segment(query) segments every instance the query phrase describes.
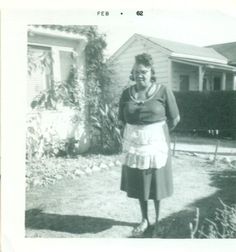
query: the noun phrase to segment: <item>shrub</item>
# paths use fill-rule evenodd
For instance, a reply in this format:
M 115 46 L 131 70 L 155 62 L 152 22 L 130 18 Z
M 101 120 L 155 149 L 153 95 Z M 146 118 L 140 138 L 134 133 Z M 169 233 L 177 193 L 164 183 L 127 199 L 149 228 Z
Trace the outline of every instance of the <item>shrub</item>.
M 213 220 L 211 219 L 206 218 L 203 225 L 199 228 L 198 229 L 199 219 L 199 210 L 197 210 L 197 214 L 195 220 L 195 224 L 194 228 L 192 223 L 190 223 L 190 227 L 191 237 L 194 238 L 236 238 L 236 205 L 230 206 L 226 204 L 220 200 L 221 204 L 222 204 L 223 208 L 217 208 L 215 211 L 215 215 Z
M 219 135 L 236 136 L 236 92 L 234 91 L 215 91 L 207 92 L 191 91 L 186 92 L 175 92 L 176 99 L 180 112 L 181 120 L 176 129 L 176 131 L 185 131 L 194 130 L 200 132 L 208 132 L 208 130 L 219 130 Z
M 101 106 L 100 104 L 98 111 L 98 115 L 97 117 L 93 116 L 91 117 L 92 119 L 92 123 L 95 128 L 99 130 L 101 138 L 101 146 L 103 150 L 103 152 L 108 153 L 120 152 L 121 150 L 121 133 L 118 118 L 115 112 L 114 108 L 106 104 L 102 104 Z
M 27 128 L 26 129 L 26 157 L 28 160 L 32 160 L 33 157 L 38 156 L 42 156 L 41 149 L 41 141 L 42 139 L 40 127 L 40 113 L 34 113 L 36 114 L 31 114 L 31 115 L 27 117 L 26 124 Z
M 26 157 L 28 161 L 32 161 L 33 158 L 39 159 L 43 157 L 65 156 L 72 156 L 75 154 L 76 142 L 77 141 L 73 138 L 62 139 L 57 131 L 54 126 L 49 123 L 44 129 L 42 129 L 41 118 L 43 116 L 42 112 L 37 111 L 39 112 L 28 114 L 26 123 L 27 127 L 26 134 Z M 75 116 L 71 118 L 72 121 Z
M 50 88 L 46 89 L 38 94 L 33 100 L 31 103 L 31 107 L 34 109 L 42 109 L 40 108 L 47 109 L 56 110 L 58 104 L 65 106 L 74 108 L 81 109 L 81 100 L 84 99 L 84 95 L 81 89 L 79 81 L 79 78 L 75 64 L 72 64 L 71 67 L 69 76 L 67 80 L 67 81 L 58 82 L 52 81 L 52 84 Z M 73 58 L 72 56 L 73 60 L 76 60 Z

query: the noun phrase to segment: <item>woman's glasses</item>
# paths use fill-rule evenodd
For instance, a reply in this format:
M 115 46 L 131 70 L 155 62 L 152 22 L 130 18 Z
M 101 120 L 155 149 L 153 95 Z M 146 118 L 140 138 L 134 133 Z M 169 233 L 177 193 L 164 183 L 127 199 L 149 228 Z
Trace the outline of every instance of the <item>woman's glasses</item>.
M 148 71 L 150 70 L 143 70 L 139 71 L 135 71 L 134 74 L 137 75 L 141 75 L 139 74 L 145 75 L 150 72 Z

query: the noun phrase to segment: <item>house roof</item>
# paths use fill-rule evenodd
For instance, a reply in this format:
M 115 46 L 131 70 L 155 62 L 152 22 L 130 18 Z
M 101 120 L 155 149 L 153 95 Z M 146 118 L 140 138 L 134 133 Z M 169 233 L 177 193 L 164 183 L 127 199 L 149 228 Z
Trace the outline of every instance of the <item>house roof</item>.
M 230 65 L 230 63 L 232 64 L 236 64 L 236 42 L 232 42 L 228 43 L 212 45 L 207 46 L 207 48 L 211 48 L 215 49 L 215 50 L 223 55 L 228 58 L 229 62 Z
M 151 43 L 157 46 L 161 47 L 169 52 L 170 56 L 179 58 L 190 59 L 196 59 L 210 62 L 214 62 L 218 63 L 227 64 L 228 60 L 227 58 L 216 51 L 212 48 L 201 47 L 193 45 L 177 42 L 146 36 L 139 34 L 134 34 L 128 41 L 115 52 L 111 57 L 112 60 L 122 53 L 127 47 L 130 44 L 136 39 L 143 39 L 150 43 Z
M 48 35 L 56 37 L 60 37 L 78 40 L 78 39 L 82 39 L 86 41 L 87 41 L 86 33 L 88 28 L 85 26 L 83 31 L 83 27 L 80 28 L 82 29 L 76 29 L 78 28 L 72 29 L 74 28 L 69 26 L 53 25 L 29 25 L 28 28 L 28 32 L 32 33 Z

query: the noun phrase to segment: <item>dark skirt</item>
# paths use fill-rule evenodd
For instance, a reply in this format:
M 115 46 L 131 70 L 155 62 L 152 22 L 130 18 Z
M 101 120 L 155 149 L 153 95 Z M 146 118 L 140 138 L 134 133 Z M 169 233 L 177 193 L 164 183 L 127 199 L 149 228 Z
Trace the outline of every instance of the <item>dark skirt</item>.
M 121 190 L 127 192 L 128 197 L 146 200 L 151 199 L 160 200 L 167 197 L 171 196 L 173 193 L 173 183 L 171 165 L 171 159 L 169 156 L 166 166 L 160 169 L 152 168 L 146 170 L 142 170 L 134 168 L 129 167 L 124 165 L 122 166 L 121 183 Z
M 168 158 L 166 163 L 164 167 L 158 169 L 156 168 L 143 169 L 131 168 L 129 166 L 125 165 L 122 166 L 121 183 L 121 190 L 126 192 L 128 197 L 140 199 L 145 200 L 151 199 L 156 200 L 160 200 L 167 197 L 171 196 L 173 193 L 173 182 L 171 162 L 171 155 L 169 134 L 167 126 L 165 124 L 165 133 L 168 143 L 169 147 Z

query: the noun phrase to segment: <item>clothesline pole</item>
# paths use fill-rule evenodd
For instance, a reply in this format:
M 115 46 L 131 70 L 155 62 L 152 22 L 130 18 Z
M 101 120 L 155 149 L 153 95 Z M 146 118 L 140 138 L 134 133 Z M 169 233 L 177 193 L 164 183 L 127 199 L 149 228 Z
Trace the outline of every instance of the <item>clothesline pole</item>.
M 176 135 L 174 135 L 174 142 L 173 147 L 173 151 L 172 155 L 175 156 L 176 142 Z
M 214 164 L 216 162 L 218 150 L 220 142 L 219 138 L 218 140 L 217 138 L 215 149 L 214 158 Z

